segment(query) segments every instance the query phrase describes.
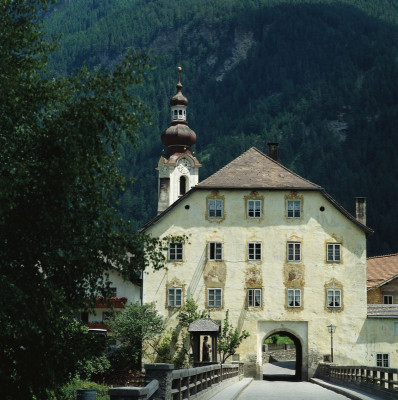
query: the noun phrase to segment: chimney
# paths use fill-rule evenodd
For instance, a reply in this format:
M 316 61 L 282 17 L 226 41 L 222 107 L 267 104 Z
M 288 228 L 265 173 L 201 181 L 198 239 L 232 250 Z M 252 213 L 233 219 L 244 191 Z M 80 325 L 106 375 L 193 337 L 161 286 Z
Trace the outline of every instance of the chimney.
M 355 197 L 356 213 L 356 218 L 358 221 L 364 225 L 366 225 L 366 197 Z
M 278 143 L 274 142 L 269 142 L 267 143 L 268 147 L 268 156 L 273 159 L 273 160 L 278 161 Z

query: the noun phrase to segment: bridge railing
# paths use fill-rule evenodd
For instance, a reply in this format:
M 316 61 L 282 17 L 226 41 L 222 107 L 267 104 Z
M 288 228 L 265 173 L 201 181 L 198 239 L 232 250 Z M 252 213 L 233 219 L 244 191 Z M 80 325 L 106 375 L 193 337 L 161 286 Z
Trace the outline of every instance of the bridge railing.
M 148 400 L 170 400 L 191 399 L 199 400 L 209 396 L 210 391 L 213 395 L 229 384 L 239 380 L 240 370 L 240 363 L 232 364 L 218 364 L 194 368 L 175 370 L 173 364 L 149 364 L 145 365 L 147 382 L 149 382 L 147 386 L 143 388 L 129 387 L 122 387 L 109 389 L 108 393 L 111 400 L 133 400 L 137 399 Z
M 351 365 L 347 366 L 343 366 L 321 363 L 318 368 L 318 376 L 324 379 L 345 384 L 351 384 L 359 386 L 364 389 L 374 393 L 381 392 L 398 397 L 398 369 L 392 368 Z

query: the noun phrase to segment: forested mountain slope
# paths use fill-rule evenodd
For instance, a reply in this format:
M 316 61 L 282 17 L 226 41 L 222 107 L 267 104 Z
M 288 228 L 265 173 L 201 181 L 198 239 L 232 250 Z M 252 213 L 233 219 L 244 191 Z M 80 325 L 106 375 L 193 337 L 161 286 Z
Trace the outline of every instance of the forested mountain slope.
M 266 152 L 266 141 L 279 141 L 281 162 L 304 177 L 322 186 L 350 211 L 354 212 L 354 196 L 368 197 L 368 225 L 376 231 L 368 242 L 368 255 L 398 252 L 398 208 L 395 204 L 398 193 L 398 160 L 395 153 L 398 147 L 398 3 L 385 0 L 365 2 L 358 0 L 333 1 L 267 0 L 109 0 L 66 0 L 57 5 L 45 16 L 49 33 L 63 33 L 59 49 L 51 59 L 52 67 L 59 73 L 70 72 L 87 60 L 87 64 L 110 67 L 130 49 L 152 49 L 156 57 L 150 81 L 137 93 L 149 106 L 153 115 L 153 125 L 145 128 L 139 141 L 140 150 L 126 149 L 122 167 L 126 175 L 136 177 L 130 190 L 122 194 L 120 208 L 123 215 L 131 220 L 134 229 L 155 215 L 157 203 L 157 174 L 155 168 L 162 149 L 160 134 L 169 124 L 169 100 L 175 90 L 177 65 L 183 66 L 183 93 L 189 100 L 188 123 L 197 134 L 196 155 L 203 165 L 200 172 L 202 180 L 252 145 Z

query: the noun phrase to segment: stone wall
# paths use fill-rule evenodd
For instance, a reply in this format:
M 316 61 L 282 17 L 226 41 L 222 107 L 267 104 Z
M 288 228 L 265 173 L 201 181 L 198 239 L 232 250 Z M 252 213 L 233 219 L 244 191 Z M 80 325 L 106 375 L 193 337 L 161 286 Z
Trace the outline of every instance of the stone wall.
M 289 361 L 296 360 L 296 350 L 293 346 L 293 348 L 286 349 L 272 350 L 266 350 L 263 354 L 263 363 L 271 362 L 274 361 L 278 362 L 279 361 Z

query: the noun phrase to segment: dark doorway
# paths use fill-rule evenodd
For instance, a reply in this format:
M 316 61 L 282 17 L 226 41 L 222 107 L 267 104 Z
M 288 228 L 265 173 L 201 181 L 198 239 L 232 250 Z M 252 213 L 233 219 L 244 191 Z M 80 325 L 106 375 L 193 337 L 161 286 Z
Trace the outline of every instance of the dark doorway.
M 263 380 L 285 380 L 294 381 L 301 380 L 302 376 L 302 347 L 299 339 L 291 333 L 286 331 L 279 331 L 272 334 L 265 338 L 263 346 Z

